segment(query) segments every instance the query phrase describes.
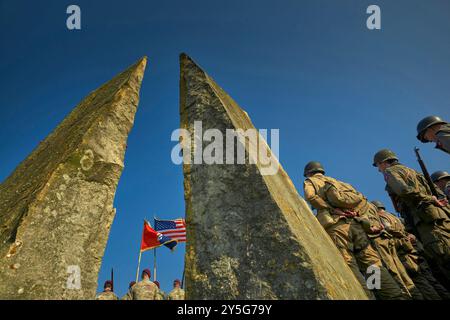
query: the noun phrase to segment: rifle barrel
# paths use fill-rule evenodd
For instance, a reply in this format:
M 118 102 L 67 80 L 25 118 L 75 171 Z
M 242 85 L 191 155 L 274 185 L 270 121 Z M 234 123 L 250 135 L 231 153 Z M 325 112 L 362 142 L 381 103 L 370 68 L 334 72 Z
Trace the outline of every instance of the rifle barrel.
M 111 290 L 114 291 L 114 276 L 113 267 L 111 270 L 111 280 L 112 286 Z
M 423 174 L 427 182 L 432 193 L 435 197 L 439 199 L 440 197 L 439 193 L 438 193 L 426 167 L 426 166 L 419 152 L 420 149 L 417 147 L 415 147 L 414 150 L 416 154 L 417 159 L 421 168 Z

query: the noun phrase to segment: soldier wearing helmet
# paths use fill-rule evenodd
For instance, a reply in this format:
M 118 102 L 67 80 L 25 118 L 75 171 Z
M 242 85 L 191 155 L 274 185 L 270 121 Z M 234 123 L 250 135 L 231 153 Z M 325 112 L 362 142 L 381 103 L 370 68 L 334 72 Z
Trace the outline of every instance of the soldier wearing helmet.
M 317 218 L 335 244 L 345 261 L 367 293 L 369 297 L 373 297 L 373 293 L 368 289 L 364 277 L 368 267 L 374 265 L 379 268 L 381 279 L 381 288 L 375 292 L 380 299 L 410 299 L 409 294 L 404 292 L 385 267 L 379 254 L 372 244 L 364 228 L 375 233 L 380 231 L 381 223 L 373 225 L 369 216 L 376 216 L 376 209 L 365 197 L 350 185 L 327 176 L 323 167 L 319 162 L 312 161 L 305 166 L 304 173 L 305 178 L 304 185 L 304 192 L 306 200 L 317 210 Z
M 417 128 L 417 139 L 424 143 L 431 142 L 436 142 L 436 148 L 440 149 L 450 154 L 450 124 L 444 121 L 438 116 L 428 116 L 423 119 L 418 123 Z
M 437 199 L 432 193 L 430 188 L 423 175 L 399 163 L 399 160 L 395 153 L 388 149 L 384 149 L 377 152 L 374 156 L 373 163 L 384 176 L 386 183 L 386 190 L 393 200 L 394 206 L 399 213 L 405 218 L 407 231 L 414 233 L 422 242 L 427 259 L 433 259 L 447 279 L 450 280 L 450 207 L 447 200 Z
M 450 175 L 448 172 L 444 171 L 435 171 L 431 176 L 432 181 L 438 186 L 447 197 L 449 200 L 450 198 Z

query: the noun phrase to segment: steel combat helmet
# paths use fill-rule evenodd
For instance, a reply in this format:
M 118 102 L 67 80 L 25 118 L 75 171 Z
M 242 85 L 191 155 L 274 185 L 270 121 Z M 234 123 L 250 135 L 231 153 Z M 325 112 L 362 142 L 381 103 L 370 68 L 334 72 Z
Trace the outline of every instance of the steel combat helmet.
M 377 200 L 373 200 L 375 201 L 370 202 L 374 205 L 379 209 L 383 209 L 384 210 L 386 209 L 384 204 L 381 201 Z
M 435 183 L 440 180 L 446 178 L 450 178 L 450 174 L 448 172 L 444 171 L 435 171 L 431 176 L 431 180 Z
M 382 149 L 375 154 L 373 160 L 373 166 L 376 167 L 378 163 L 389 160 L 399 160 L 396 154 L 392 151 L 388 149 Z
M 447 123 L 440 118 L 441 117 L 435 116 L 429 116 L 424 118 L 418 123 L 417 128 L 417 139 L 424 143 L 429 142 L 429 141 L 424 138 L 425 131 L 430 127 L 437 124 L 443 124 Z
M 307 163 L 304 169 L 304 175 L 306 178 L 308 174 L 315 173 L 319 173 L 317 172 L 324 174 L 325 172 L 325 171 L 321 163 L 316 161 L 311 161 Z

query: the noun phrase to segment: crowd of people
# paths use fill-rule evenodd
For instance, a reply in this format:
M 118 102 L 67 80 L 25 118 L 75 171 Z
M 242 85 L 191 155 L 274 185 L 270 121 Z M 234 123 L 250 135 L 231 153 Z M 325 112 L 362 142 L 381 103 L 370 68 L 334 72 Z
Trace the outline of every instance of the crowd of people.
M 333 241 L 346 262 L 370 298 L 375 299 L 400 299 L 429 300 L 450 299 L 450 175 L 445 171 L 437 171 L 428 177 L 400 163 L 398 157 L 392 150 L 384 149 L 375 153 L 372 165 L 382 174 L 386 183 L 386 191 L 392 200 L 395 209 L 402 218 L 386 211 L 384 203 L 376 200 L 370 202 L 365 196 L 351 185 L 326 175 L 324 167 L 318 161 L 311 161 L 304 168 L 304 190 L 305 198 L 316 211 L 316 217 Z M 131 282 L 127 293 L 121 300 L 183 300 L 186 296 L 179 280 L 175 280 L 173 290 L 167 295 L 161 290 L 158 281 L 152 282 L 150 270 L 146 269 L 142 272 L 142 280 L 137 283 Z M 435 142 L 437 148 L 450 154 L 450 125 L 437 116 L 429 116 L 420 121 L 417 127 L 417 138 L 422 142 Z M 113 291 L 111 281 L 105 281 L 104 291 L 97 296 L 97 300 L 119 300 Z M 367 280 L 373 267 L 379 268 L 380 287 L 369 288 Z
M 96 300 L 185 300 L 185 293 L 181 286 L 181 281 L 178 279 L 174 280 L 172 290 L 169 294 L 165 294 L 163 290 L 161 290 L 159 281 L 151 281 L 151 273 L 149 269 L 142 270 L 141 281 L 137 282 L 134 281 L 130 282 L 127 293 L 120 299 L 113 291 L 113 284 L 111 280 L 104 281 L 104 291 L 97 295 Z
M 371 299 L 400 299 L 429 300 L 450 299 L 450 208 L 449 204 L 450 176 L 446 171 L 438 171 L 429 176 L 418 172 L 400 163 L 398 157 L 392 150 L 384 149 L 375 153 L 372 165 L 382 174 L 386 183 L 386 191 L 392 200 L 393 206 L 403 219 L 401 220 L 393 214 L 387 212 L 384 203 L 375 200 L 371 202 L 351 185 L 326 175 L 324 167 L 318 161 L 311 161 L 304 167 L 304 197 L 317 212 L 316 217 L 333 241 L 346 262 Z M 437 116 L 430 116 L 421 120 L 417 127 L 417 138 L 422 142 L 436 142 L 436 148 L 450 154 L 450 125 Z M 366 282 L 374 265 L 378 268 L 381 282 L 379 288 L 369 288 Z

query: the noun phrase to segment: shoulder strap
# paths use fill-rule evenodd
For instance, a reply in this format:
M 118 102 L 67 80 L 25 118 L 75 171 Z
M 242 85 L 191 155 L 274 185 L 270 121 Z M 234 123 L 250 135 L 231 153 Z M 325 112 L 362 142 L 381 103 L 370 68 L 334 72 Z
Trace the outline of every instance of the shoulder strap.
M 314 176 L 307 178 L 306 180 L 310 182 L 312 185 L 316 194 L 316 195 L 320 195 L 319 194 L 317 183 L 315 180 Z

